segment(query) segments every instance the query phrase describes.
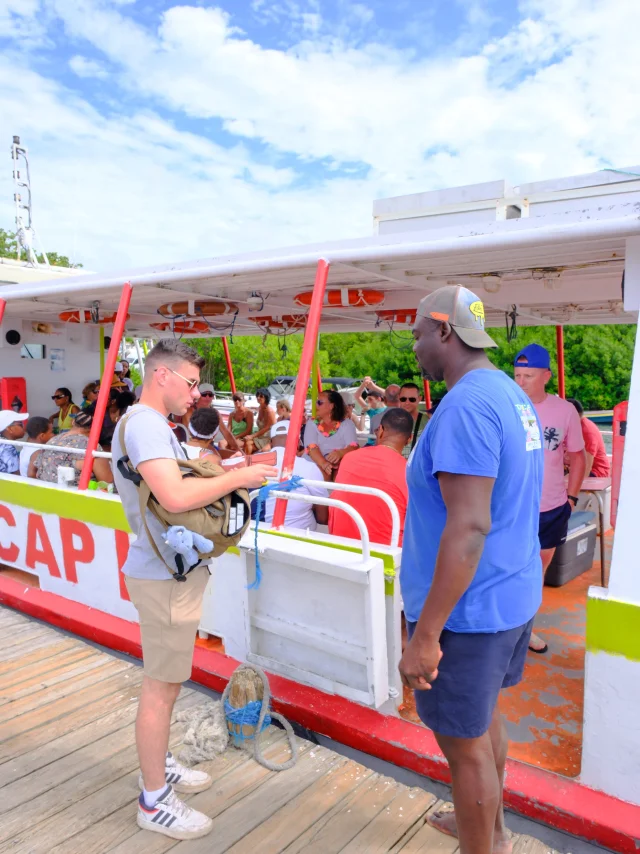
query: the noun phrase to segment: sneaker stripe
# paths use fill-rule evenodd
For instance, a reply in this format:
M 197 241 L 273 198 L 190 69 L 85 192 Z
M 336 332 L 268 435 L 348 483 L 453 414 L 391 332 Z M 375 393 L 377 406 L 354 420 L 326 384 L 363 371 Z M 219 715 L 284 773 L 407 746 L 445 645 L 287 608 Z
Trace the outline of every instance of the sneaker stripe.
M 168 815 L 168 813 L 162 810 L 158 810 L 158 811 L 154 817 L 152 818 L 152 822 L 162 824 L 162 819 Z
M 169 820 L 170 821 L 167 821 L 165 826 L 168 827 L 170 827 L 176 820 L 176 816 L 172 815 Z

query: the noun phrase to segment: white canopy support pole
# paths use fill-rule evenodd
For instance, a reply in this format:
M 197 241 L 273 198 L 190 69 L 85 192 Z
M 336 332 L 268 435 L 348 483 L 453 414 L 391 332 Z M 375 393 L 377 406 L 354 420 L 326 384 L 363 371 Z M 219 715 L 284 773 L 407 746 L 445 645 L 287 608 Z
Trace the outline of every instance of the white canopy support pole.
M 139 339 L 135 337 L 134 342 L 138 363 L 139 370 L 142 380 L 144 380 L 144 362 L 142 352 L 140 345 Z

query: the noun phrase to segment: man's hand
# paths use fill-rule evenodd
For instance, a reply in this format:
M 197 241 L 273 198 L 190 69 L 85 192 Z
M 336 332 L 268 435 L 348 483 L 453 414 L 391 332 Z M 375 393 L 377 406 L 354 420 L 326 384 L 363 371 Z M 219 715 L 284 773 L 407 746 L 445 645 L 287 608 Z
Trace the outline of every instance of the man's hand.
M 431 688 L 431 684 L 438 676 L 438 666 L 443 654 L 437 640 L 424 641 L 415 635 L 405 649 L 399 665 L 399 671 L 404 685 L 415 690 L 427 690 Z
M 261 464 L 256 464 L 240 469 L 235 469 L 239 477 L 238 487 L 252 489 L 258 488 L 264 485 L 268 478 L 277 478 L 279 474 L 278 467 Z

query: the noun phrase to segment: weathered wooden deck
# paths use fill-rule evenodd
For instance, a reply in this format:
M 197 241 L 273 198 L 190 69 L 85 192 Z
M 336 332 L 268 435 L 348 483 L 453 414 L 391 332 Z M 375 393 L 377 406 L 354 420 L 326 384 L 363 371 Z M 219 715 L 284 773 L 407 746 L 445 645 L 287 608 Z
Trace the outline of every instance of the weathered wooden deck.
M 164 852 L 258 854 L 333 854 L 396 854 L 453 854 L 459 849 L 455 840 L 442 835 L 425 824 L 425 815 L 443 804 L 427 791 L 403 786 L 327 749 L 301 741 L 297 766 L 282 773 L 268 772 L 243 753 L 232 749 L 205 766 L 215 778 L 212 789 L 188 798 L 191 804 L 214 818 L 214 833 L 203 839 L 182 843 L 138 829 L 135 821 L 138 771 L 133 727 L 142 675 L 141 668 L 33 621 L 13 611 L 0 607 L 0 854 L 158 854 Z M 513 854 L 553 854 L 547 846 L 529 837 L 518 837 Z M 286 753 L 282 732 L 274 728 L 266 735 L 269 758 L 283 758 Z M 176 709 L 185 709 L 203 701 L 202 694 L 184 687 Z M 173 745 L 178 746 L 181 737 L 176 726 Z

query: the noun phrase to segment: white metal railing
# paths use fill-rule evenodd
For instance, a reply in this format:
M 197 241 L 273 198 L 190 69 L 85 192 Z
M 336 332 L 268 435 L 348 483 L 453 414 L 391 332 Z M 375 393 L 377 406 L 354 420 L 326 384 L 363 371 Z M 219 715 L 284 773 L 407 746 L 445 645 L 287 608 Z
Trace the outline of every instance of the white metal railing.
M 42 449 L 62 452 L 66 454 L 81 456 L 85 457 L 87 449 L 53 445 L 54 444 L 43 444 L 35 443 L 24 440 L 10 440 L 0 437 L 0 444 L 7 444 L 17 447 L 28 446 L 35 449 Z M 92 456 L 112 460 L 112 455 L 110 452 L 94 451 Z

